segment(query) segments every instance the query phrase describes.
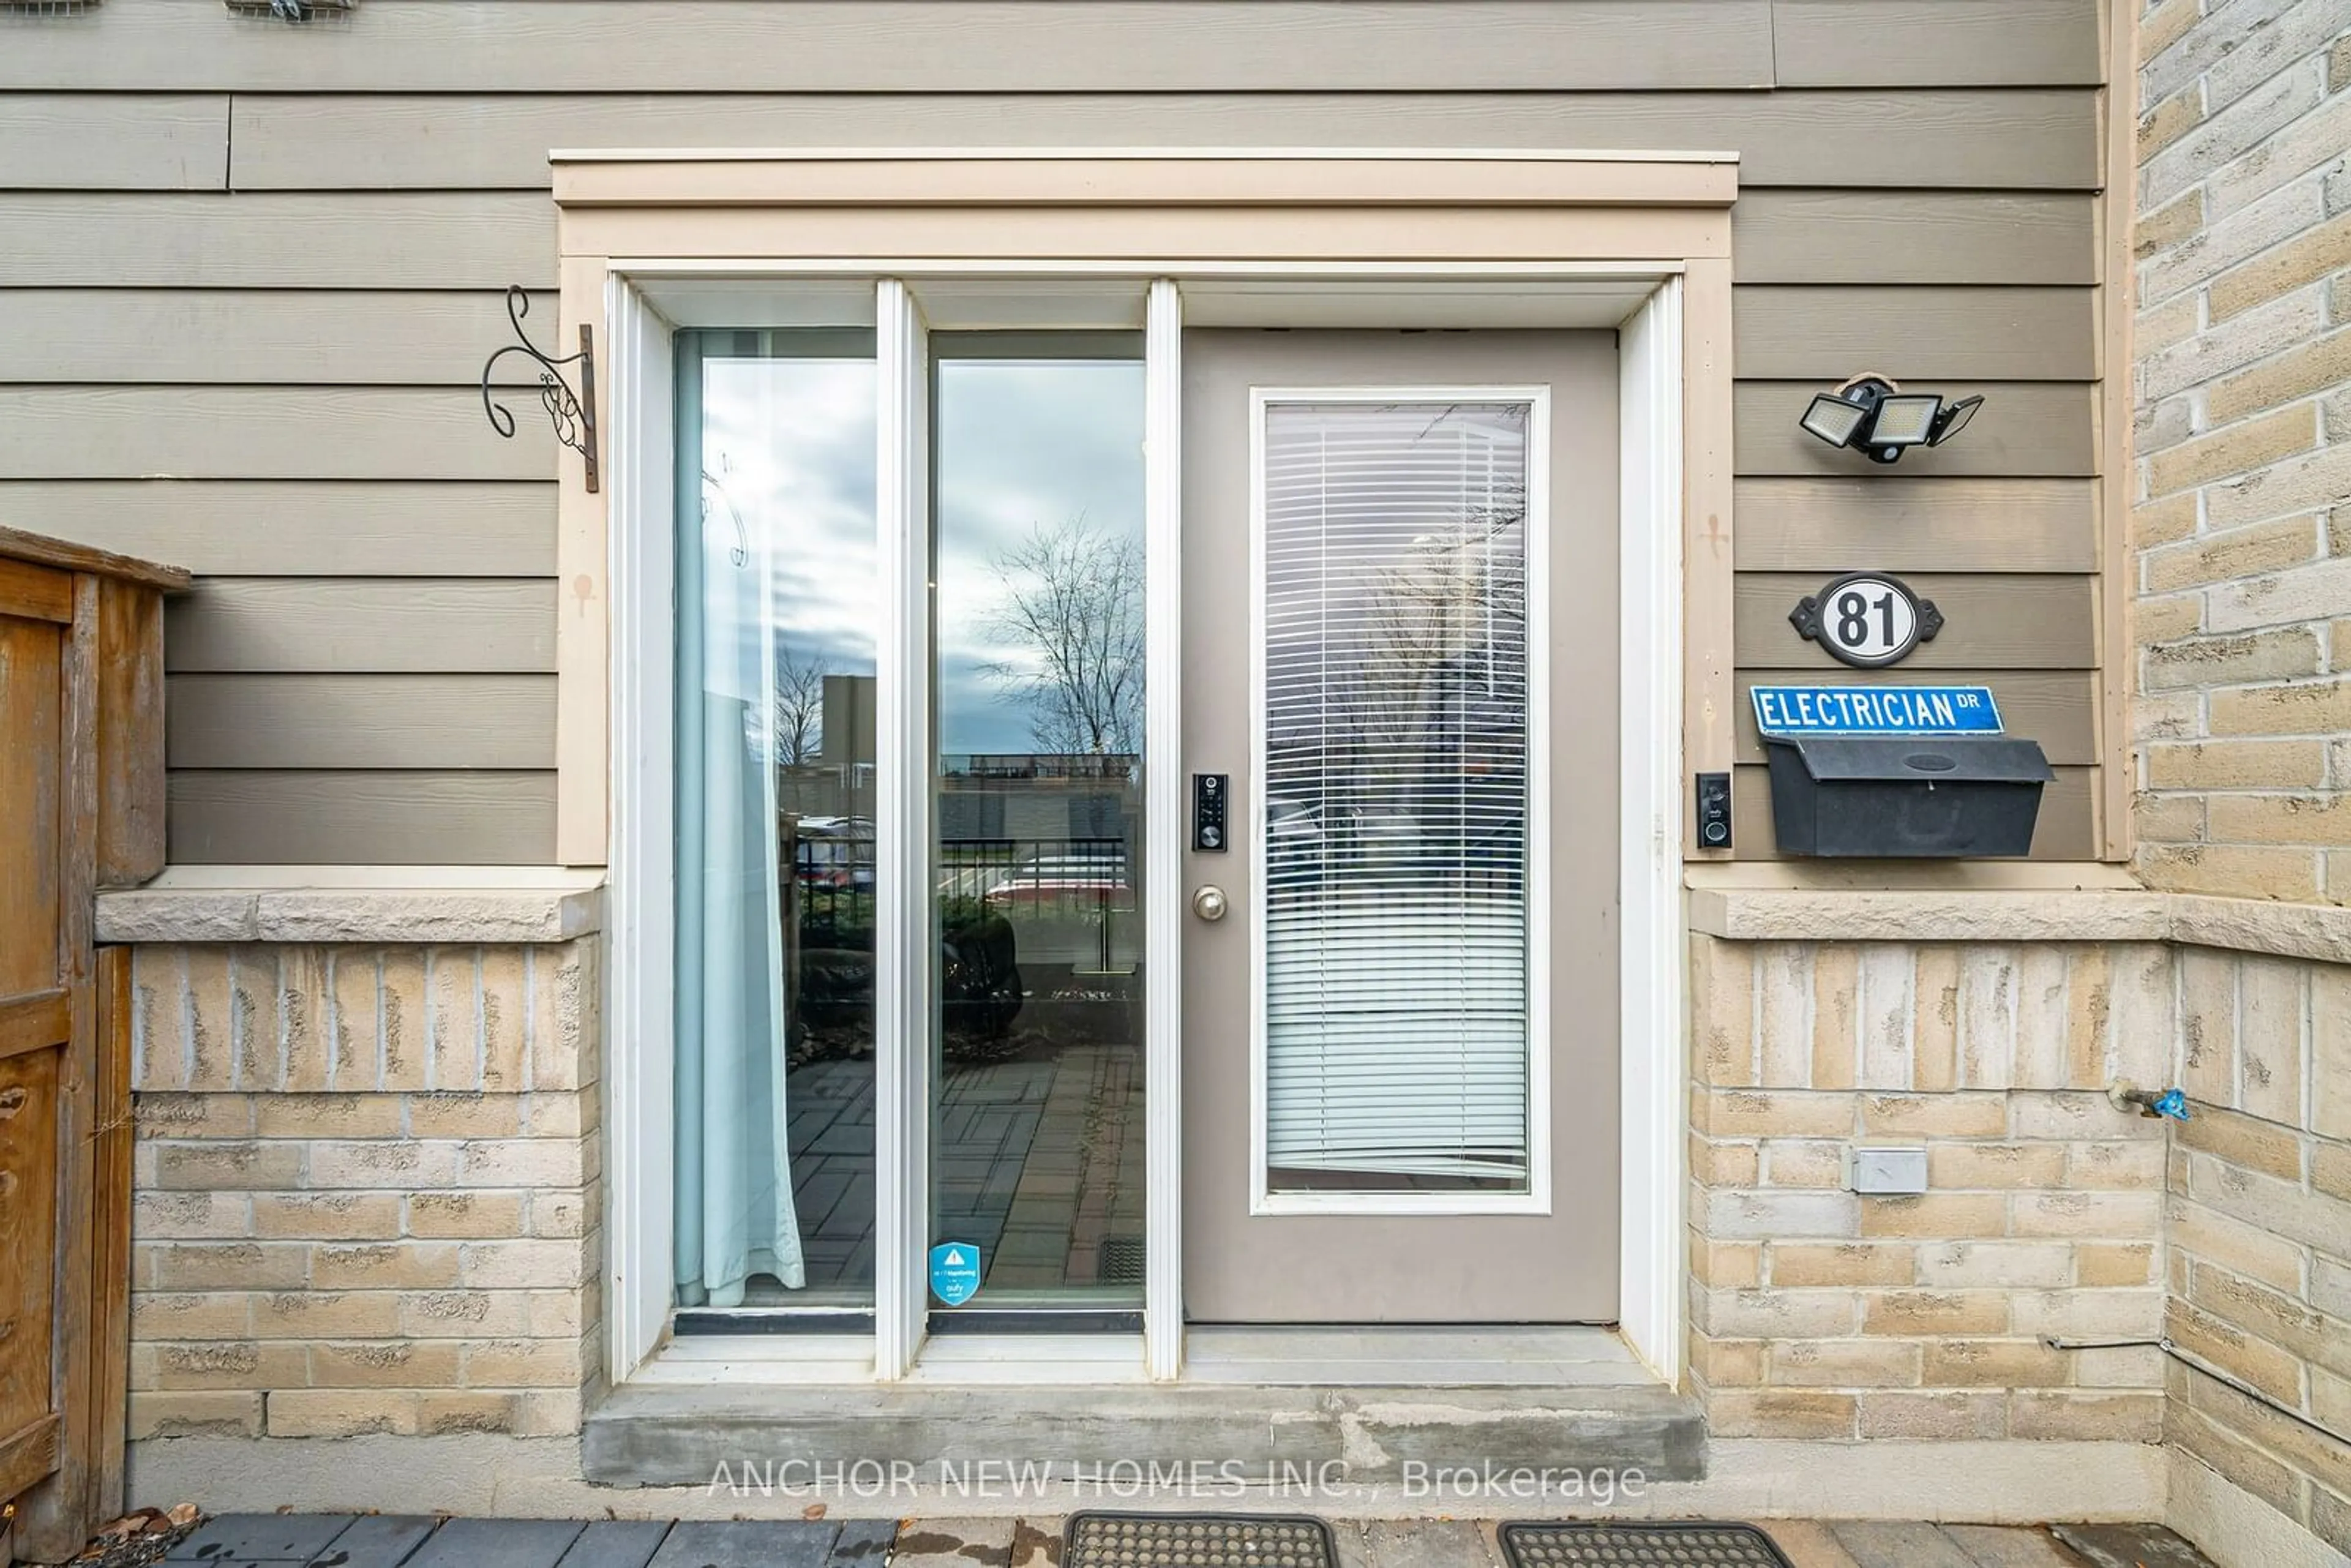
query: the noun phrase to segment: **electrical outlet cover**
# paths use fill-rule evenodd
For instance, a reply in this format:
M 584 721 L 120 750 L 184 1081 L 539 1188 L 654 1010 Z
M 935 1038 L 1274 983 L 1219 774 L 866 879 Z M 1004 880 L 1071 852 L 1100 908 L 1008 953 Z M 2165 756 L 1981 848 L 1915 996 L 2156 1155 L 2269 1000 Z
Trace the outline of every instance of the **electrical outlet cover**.
M 1927 1155 L 1925 1147 L 1900 1146 L 1893 1147 L 1857 1147 L 1849 1149 L 1847 1166 L 1848 1186 L 1856 1193 L 1881 1195 L 1913 1195 L 1925 1193 L 1928 1189 Z

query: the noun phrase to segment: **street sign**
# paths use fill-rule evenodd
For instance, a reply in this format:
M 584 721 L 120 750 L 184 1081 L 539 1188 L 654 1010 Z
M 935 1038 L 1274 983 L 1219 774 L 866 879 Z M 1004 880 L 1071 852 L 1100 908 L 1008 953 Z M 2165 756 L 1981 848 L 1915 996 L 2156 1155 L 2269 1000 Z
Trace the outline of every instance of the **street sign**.
M 2004 729 L 1991 692 L 1987 686 L 1759 685 L 1750 688 L 1750 699 L 1759 729 L 1770 735 L 1999 735 Z

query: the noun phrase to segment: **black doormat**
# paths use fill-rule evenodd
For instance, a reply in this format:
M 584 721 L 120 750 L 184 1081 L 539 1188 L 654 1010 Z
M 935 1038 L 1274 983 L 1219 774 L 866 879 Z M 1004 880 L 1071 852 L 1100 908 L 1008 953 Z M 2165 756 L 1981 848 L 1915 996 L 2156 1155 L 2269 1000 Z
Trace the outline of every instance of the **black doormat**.
M 1625 1522 L 1510 1522 L 1499 1527 L 1499 1543 L 1511 1568 L 1793 1568 L 1769 1536 L 1753 1525 L 1708 1521 Z
M 1133 1513 L 1081 1512 L 1068 1519 L 1061 1568 L 1337 1568 L 1336 1552 L 1328 1525 L 1313 1518 L 1194 1513 Z
M 1141 1285 L 1145 1282 L 1146 1246 L 1144 1238 L 1134 1236 L 1112 1236 L 1103 1239 L 1100 1246 L 1096 1283 Z

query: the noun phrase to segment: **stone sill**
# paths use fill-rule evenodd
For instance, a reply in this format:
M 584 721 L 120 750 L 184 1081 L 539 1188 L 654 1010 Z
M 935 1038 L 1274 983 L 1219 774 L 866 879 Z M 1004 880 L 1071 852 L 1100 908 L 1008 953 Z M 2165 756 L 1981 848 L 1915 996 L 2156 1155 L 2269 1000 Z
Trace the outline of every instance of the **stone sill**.
M 2050 868 L 2041 885 L 1984 886 L 1924 876 L 1910 887 L 1833 885 L 1834 878 L 1783 873 L 1778 885 L 1767 885 L 1742 868 L 1695 867 L 1687 878 L 1689 926 L 1693 933 L 1744 941 L 2071 942 L 2168 942 L 2335 963 L 2351 963 L 2351 908 L 2160 892 L 2137 887 L 2108 867 Z M 2066 886 L 2063 873 L 2070 869 L 2086 873 Z
M 537 867 L 429 867 L 188 866 L 169 868 L 156 880 L 138 888 L 101 892 L 97 897 L 96 933 L 100 943 L 555 943 L 594 933 L 602 926 L 604 870 Z
M 2351 908 L 2167 893 L 2144 889 L 2111 865 L 1904 868 L 1898 887 L 1884 871 L 1765 865 L 1693 865 L 1687 875 L 1689 926 L 1694 933 L 1740 941 L 2167 942 L 2351 964 Z M 176 866 L 141 888 L 101 892 L 97 898 L 97 940 L 107 943 L 546 943 L 569 940 L 601 929 L 606 874 L 601 868 Z

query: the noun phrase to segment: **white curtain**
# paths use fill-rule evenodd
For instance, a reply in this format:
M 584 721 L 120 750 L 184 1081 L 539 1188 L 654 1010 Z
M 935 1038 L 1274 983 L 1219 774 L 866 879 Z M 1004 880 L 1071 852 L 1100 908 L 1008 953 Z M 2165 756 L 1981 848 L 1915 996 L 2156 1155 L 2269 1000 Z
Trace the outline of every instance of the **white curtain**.
M 681 1305 L 739 1306 L 750 1277 L 766 1274 L 796 1290 L 806 1279 L 792 1188 L 786 1100 L 787 1023 L 782 950 L 779 825 L 774 744 L 777 685 L 771 558 L 722 490 L 705 484 L 699 507 L 699 549 L 688 534 L 679 559 L 678 845 L 678 1163 L 676 1234 L 678 1300 Z
M 1526 518 L 1528 435 L 1525 404 L 1272 404 L 1264 429 L 1267 1160 L 1275 1170 L 1521 1180 L 1528 1172 L 1529 1039 L 1528 775 Z

